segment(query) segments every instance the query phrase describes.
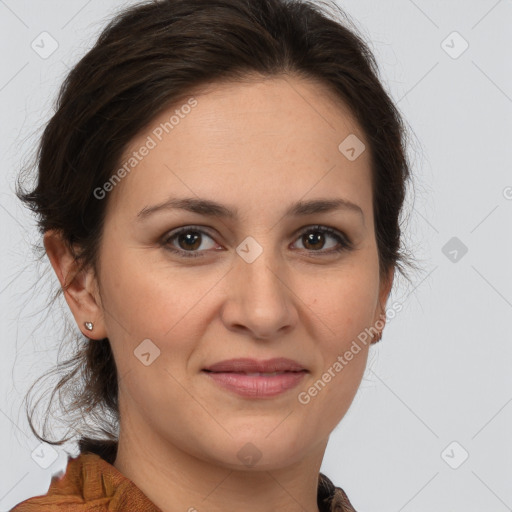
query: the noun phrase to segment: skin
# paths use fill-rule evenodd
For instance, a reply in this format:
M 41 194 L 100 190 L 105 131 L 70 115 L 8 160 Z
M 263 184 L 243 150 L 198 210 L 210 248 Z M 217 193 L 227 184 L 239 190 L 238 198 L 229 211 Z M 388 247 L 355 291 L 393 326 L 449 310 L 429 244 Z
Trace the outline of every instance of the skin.
M 77 271 L 76 264 L 57 233 L 49 232 L 44 236 L 47 253 L 65 291 L 66 299 L 81 330 L 92 339 L 109 338 L 119 372 L 120 436 L 116 468 L 129 478 L 164 512 L 189 510 L 316 511 L 317 479 L 329 435 L 347 412 L 363 376 L 370 344 L 360 344 L 361 350 L 307 405 L 298 402 L 298 393 L 309 389 L 366 328 L 376 324 L 384 310 L 392 283 L 393 272 L 380 276 L 373 217 L 370 150 L 363 133 L 348 109 L 322 85 L 290 76 L 217 84 L 194 95 L 198 104 L 110 193 L 97 270 Z M 220 388 L 200 371 L 206 366 L 233 357 L 269 358 L 286 357 L 299 361 L 309 372 L 298 387 L 269 399 L 244 398 Z M 164 210 L 138 221 L 140 210 L 164 202 L 170 197 L 205 197 L 239 211 L 238 219 L 214 218 L 179 210 Z M 298 200 L 343 198 L 359 206 L 362 212 L 345 209 L 298 217 L 282 217 L 287 207 Z M 182 226 L 200 227 L 205 232 L 193 248 L 204 256 L 187 258 L 171 253 L 161 241 L 165 235 Z M 302 231 L 314 224 L 333 227 L 352 240 L 352 249 L 328 253 L 340 244 L 330 235 L 309 244 Z M 337 147 L 350 134 L 355 134 L 368 148 L 354 161 L 349 161 Z M 254 262 L 248 264 L 235 250 L 248 235 L 254 238 L 264 251 Z M 133 353 L 144 339 L 151 339 L 161 354 L 147 367 Z M 178 105 L 166 111 L 132 142 L 126 154 L 141 147 L 156 125 L 169 119 Z M 253 467 L 246 466 L 236 455 L 246 443 L 252 443 L 262 456 Z M 176 238 L 167 244 L 186 252 L 188 246 Z M 95 322 L 92 333 L 83 328 L 84 321 Z

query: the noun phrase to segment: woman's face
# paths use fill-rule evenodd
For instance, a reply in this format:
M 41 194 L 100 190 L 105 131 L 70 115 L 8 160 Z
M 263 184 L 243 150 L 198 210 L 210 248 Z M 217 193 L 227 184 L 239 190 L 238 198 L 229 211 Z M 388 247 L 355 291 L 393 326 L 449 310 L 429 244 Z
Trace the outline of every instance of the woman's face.
M 109 201 L 100 252 L 98 278 L 104 329 L 111 343 L 118 370 L 122 433 L 154 455 L 177 451 L 226 467 L 280 468 L 323 453 L 329 436 L 351 405 L 364 371 L 370 339 L 361 334 L 378 321 L 391 283 L 380 279 L 373 218 L 369 148 L 361 130 L 345 107 L 336 103 L 322 86 L 293 77 L 255 82 L 218 85 L 166 111 L 133 141 L 120 168 L 136 150 L 135 157 L 104 199 Z M 278 357 L 294 361 L 299 367 L 267 367 L 263 373 L 278 369 L 278 375 L 246 375 L 259 369 L 234 363 L 216 372 L 204 371 L 214 364 L 240 358 L 264 362 Z M 340 201 L 336 208 L 315 208 L 314 201 Z M 215 209 L 200 205 L 201 200 L 216 204 Z

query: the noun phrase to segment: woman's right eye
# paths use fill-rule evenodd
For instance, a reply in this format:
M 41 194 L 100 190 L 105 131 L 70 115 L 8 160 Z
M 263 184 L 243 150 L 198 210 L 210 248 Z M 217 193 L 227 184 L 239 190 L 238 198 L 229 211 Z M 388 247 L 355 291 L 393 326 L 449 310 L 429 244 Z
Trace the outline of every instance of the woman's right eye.
M 203 256 L 202 252 L 206 252 L 204 250 L 200 251 L 198 249 L 203 245 L 202 240 L 204 236 L 208 237 L 210 240 L 214 241 L 207 233 L 200 229 L 192 227 L 184 227 L 172 232 L 164 238 L 163 243 L 165 248 L 184 257 L 194 257 Z M 173 243 L 174 242 L 181 245 L 181 248 L 177 248 Z

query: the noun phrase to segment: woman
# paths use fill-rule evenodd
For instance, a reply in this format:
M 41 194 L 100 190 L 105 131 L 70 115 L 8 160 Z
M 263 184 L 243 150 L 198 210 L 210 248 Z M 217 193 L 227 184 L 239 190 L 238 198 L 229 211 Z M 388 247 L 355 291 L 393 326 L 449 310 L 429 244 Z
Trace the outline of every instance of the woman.
M 53 478 L 48 494 L 23 501 L 13 511 L 158 511 L 207 510 L 354 511 L 344 491 L 319 472 L 329 436 L 348 410 L 362 378 L 370 345 L 381 338 L 386 318 L 386 305 L 396 269 L 403 270 L 399 221 L 409 174 L 401 117 L 379 81 L 373 56 L 363 42 L 328 10 L 303 1 L 267 0 L 164 0 L 136 5 L 119 14 L 106 28 L 95 45 L 70 72 L 60 92 L 57 109 L 44 132 L 38 154 L 38 180 L 35 189 L 18 194 L 38 215 L 47 254 L 84 341 L 56 391 L 70 390 L 71 406 L 90 423 L 69 421 L 79 436 L 80 456 L 69 459 L 65 475 Z

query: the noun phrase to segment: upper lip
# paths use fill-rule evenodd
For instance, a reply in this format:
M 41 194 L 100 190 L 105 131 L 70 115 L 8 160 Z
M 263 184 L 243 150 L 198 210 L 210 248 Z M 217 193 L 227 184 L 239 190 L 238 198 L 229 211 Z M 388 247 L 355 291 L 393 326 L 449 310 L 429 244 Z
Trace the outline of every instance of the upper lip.
M 236 358 L 238 359 L 225 360 L 204 368 L 204 370 L 215 372 L 251 373 L 295 372 L 304 371 L 307 370 L 300 364 L 293 360 L 285 358 L 276 358 L 265 360 L 258 360 L 247 358 Z

